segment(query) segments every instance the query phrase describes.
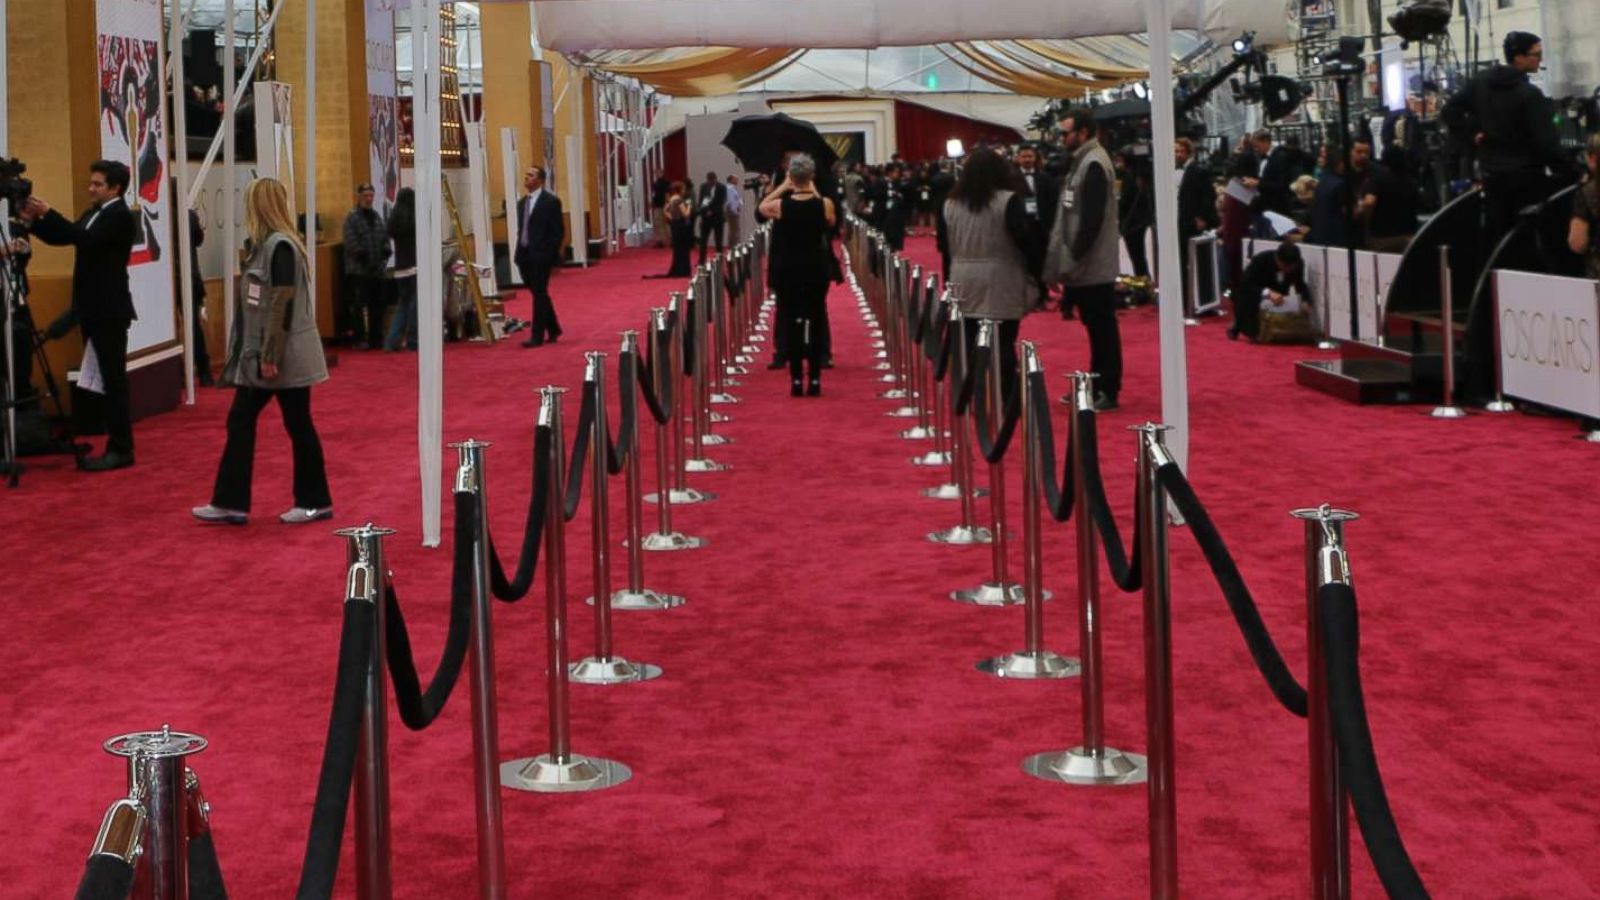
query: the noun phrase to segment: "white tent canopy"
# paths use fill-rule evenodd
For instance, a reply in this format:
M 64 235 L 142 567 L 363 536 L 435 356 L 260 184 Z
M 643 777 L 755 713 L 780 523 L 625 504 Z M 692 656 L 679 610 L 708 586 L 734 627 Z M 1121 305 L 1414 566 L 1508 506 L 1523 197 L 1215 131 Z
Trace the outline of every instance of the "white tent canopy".
M 1145 13 L 1140 4 L 1099 0 L 1003 0 L 973 3 L 967 0 L 535 0 L 539 45 L 557 51 L 711 46 L 825 48 L 869 48 L 924 45 L 943 42 L 1027 38 L 1058 39 L 1144 33 L 1146 29 Z M 1289 36 L 1285 0 L 1169 0 L 1172 28 L 1195 30 L 1215 39 L 1231 38 L 1252 29 L 1263 43 L 1279 43 Z

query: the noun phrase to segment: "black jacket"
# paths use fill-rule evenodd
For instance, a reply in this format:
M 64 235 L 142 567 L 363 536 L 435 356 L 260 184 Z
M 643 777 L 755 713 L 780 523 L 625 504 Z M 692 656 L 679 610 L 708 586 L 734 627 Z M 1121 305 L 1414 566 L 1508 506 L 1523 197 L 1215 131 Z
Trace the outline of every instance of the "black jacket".
M 1022 197 L 1036 200 L 1036 215 L 1033 217 L 1040 232 L 1047 237 L 1054 224 L 1056 213 L 1059 206 L 1060 189 L 1058 180 L 1041 168 L 1036 168 L 1032 174 L 1033 182 L 1032 190 L 1023 190 Z M 1026 188 L 1028 176 L 1018 171 L 1018 178 Z
M 1269 289 L 1284 294 L 1295 291 L 1308 303 L 1314 300 L 1304 278 L 1305 267 L 1302 263 L 1296 271 L 1286 274 L 1279 270 L 1276 259 L 1276 251 L 1265 251 L 1254 256 L 1248 261 L 1241 279 L 1239 291 L 1236 295 L 1244 302 L 1258 303 L 1262 290 Z
M 1306 174 L 1306 167 L 1300 152 L 1285 146 L 1279 146 L 1271 151 L 1260 177 L 1258 203 L 1259 208 L 1288 216 L 1293 208 L 1294 199 L 1291 188 L 1294 181 L 1302 174 Z
M 1203 164 L 1196 160 L 1190 162 L 1183 171 L 1178 190 L 1178 222 L 1180 235 L 1187 237 L 1218 226 L 1219 218 L 1216 202 L 1216 192 L 1210 173 Z M 1195 228 L 1196 218 L 1204 223 L 1204 229 Z
M 133 214 L 122 198 L 88 210 L 73 223 L 52 209 L 33 223 L 33 235 L 48 244 L 60 246 L 71 245 L 76 248 L 70 314 L 88 332 L 98 329 L 126 329 L 136 316 L 131 296 L 128 267 L 137 229 Z
M 697 190 L 696 212 L 703 222 L 711 226 L 722 225 L 726 218 L 726 185 L 721 182 L 711 184 L 702 183 Z
M 524 230 L 520 235 L 513 261 L 520 267 L 531 267 L 535 265 L 554 266 L 558 262 L 565 231 L 562 203 L 558 197 L 547 189 L 542 189 L 531 215 L 527 209 L 529 199 L 526 195 L 520 199 L 517 206 L 517 214 Z
M 1551 103 L 1525 74 L 1508 65 L 1498 65 L 1472 79 L 1446 103 L 1441 116 L 1455 140 L 1465 147 L 1472 147 L 1476 134 L 1484 134 L 1483 142 L 1477 146 L 1477 158 L 1481 171 L 1487 175 L 1542 169 L 1547 166 L 1559 177 L 1571 177 L 1574 165 L 1561 151 Z

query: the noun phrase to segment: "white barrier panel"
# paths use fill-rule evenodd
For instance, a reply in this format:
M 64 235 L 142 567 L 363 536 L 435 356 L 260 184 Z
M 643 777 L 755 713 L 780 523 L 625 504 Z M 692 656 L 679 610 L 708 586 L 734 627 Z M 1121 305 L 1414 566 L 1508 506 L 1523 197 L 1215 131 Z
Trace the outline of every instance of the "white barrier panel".
M 1495 274 L 1495 299 L 1501 384 L 1504 394 L 1586 416 L 1600 417 L 1600 281 L 1497 270 Z
M 1325 266 L 1325 306 L 1328 315 L 1327 322 L 1328 335 L 1334 339 L 1351 340 L 1348 258 L 1346 248 L 1324 248 Z
M 1389 290 L 1397 274 L 1402 258 L 1402 254 L 1384 253 L 1376 253 L 1375 257 L 1376 275 L 1376 297 L 1380 306 L 1386 307 L 1384 302 L 1388 296 Z

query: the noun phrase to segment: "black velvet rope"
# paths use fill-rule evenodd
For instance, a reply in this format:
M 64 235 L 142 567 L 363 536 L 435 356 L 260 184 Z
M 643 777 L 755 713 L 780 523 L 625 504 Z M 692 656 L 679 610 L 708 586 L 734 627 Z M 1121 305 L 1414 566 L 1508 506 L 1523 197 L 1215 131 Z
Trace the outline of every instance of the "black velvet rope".
M 598 404 L 596 382 L 586 381 L 581 391 L 582 396 L 575 439 L 566 466 L 566 491 L 563 501 L 563 513 L 565 521 L 571 521 L 575 516 L 580 503 L 584 480 L 585 464 L 591 443 L 593 426 Z
M 696 351 L 695 342 L 695 308 L 698 298 L 685 300 L 684 310 L 684 320 L 687 325 L 678 336 L 682 345 L 682 375 L 691 377 L 694 373 L 694 356 Z
M 220 868 L 212 833 L 207 832 L 191 835 L 188 841 L 187 865 L 189 882 L 188 900 L 227 900 L 227 892 Z
M 614 442 L 610 431 L 609 416 L 605 417 L 607 441 L 607 470 L 612 475 L 621 473 L 629 457 L 636 449 L 635 443 L 638 425 L 637 380 L 637 355 L 631 351 L 623 351 L 618 358 L 618 373 L 620 416 L 619 426 L 620 438 Z
M 1174 505 L 1187 522 L 1190 530 L 1205 557 L 1234 617 L 1252 657 L 1275 697 L 1286 710 L 1299 717 L 1306 717 L 1308 705 L 1306 690 L 1295 678 L 1282 657 L 1239 570 L 1219 532 L 1182 471 L 1174 462 L 1158 468 L 1157 475 Z
M 1094 410 L 1077 412 L 1080 439 L 1083 445 L 1085 492 L 1089 513 L 1100 535 L 1107 566 L 1117 587 L 1126 593 L 1142 589 L 1142 548 L 1140 537 L 1143 511 L 1136 506 L 1131 553 L 1126 549 L 1105 494 L 1099 464 L 1097 420 Z
M 1001 423 L 997 429 L 993 428 L 989 389 L 990 372 L 994 364 L 992 348 L 979 346 L 978 350 L 977 383 L 974 388 L 973 405 L 978 448 L 985 461 L 991 464 L 998 464 L 1002 462 L 1008 449 L 1020 418 L 1020 403 L 1019 392 L 1015 390 L 1008 392 L 1005 397 Z M 992 431 L 994 435 L 992 441 L 989 436 Z
M 939 362 L 941 350 L 945 347 L 944 339 L 949 320 L 948 305 L 937 300 L 935 296 L 931 295 L 925 307 L 927 324 L 923 331 L 919 344 L 926 359 L 935 363 Z
M 74 895 L 74 900 L 126 900 L 131 894 L 134 871 L 130 864 L 114 856 L 106 854 L 95 854 L 89 858 Z
M 669 370 L 670 349 L 672 336 L 669 330 L 662 330 L 654 333 L 651 351 L 643 360 L 641 366 L 642 378 L 638 378 L 638 385 L 652 418 L 660 425 L 668 424 L 671 418 L 673 402 L 673 377 L 667 377 L 658 397 L 656 389 L 656 372 Z
M 1350 586 L 1336 582 L 1320 587 L 1320 612 L 1329 703 L 1334 734 L 1338 746 L 1340 769 L 1370 858 L 1389 897 L 1398 900 L 1427 900 L 1429 895 L 1409 855 L 1393 815 L 1379 769 L 1368 720 L 1359 666 L 1359 615 L 1355 593 Z
M 1058 522 L 1067 522 L 1072 513 L 1075 497 L 1075 486 L 1072 454 L 1073 448 L 1070 433 L 1059 479 L 1056 474 L 1056 457 L 1054 432 L 1050 417 L 1050 404 L 1043 371 L 1028 374 L 1028 384 L 1030 427 L 1039 461 L 1040 490 L 1043 494 L 1044 506 L 1051 518 Z
M 906 312 L 907 320 L 910 325 L 910 336 L 912 344 L 920 344 L 923 340 L 924 336 L 929 324 L 926 312 L 927 306 L 920 298 L 921 292 L 920 285 L 913 283 L 906 302 Z
M 933 357 L 934 365 L 933 377 L 936 382 L 945 380 L 951 366 L 951 361 L 956 355 L 954 341 L 960 339 L 955 321 L 947 309 L 941 315 L 937 348 Z
M 337 873 L 348 805 L 355 768 L 358 740 L 364 703 L 367 673 L 373 662 L 374 620 L 375 610 L 372 604 L 362 600 L 346 600 L 336 676 L 321 766 L 296 900 L 327 900 L 331 897 Z
M 508 579 L 495 548 L 492 533 L 488 535 L 491 591 L 496 598 L 505 602 L 517 602 L 529 592 L 534 578 L 544 528 L 549 489 L 549 474 L 554 442 L 549 425 L 536 426 L 533 467 L 533 484 L 525 522 L 523 539 L 514 577 Z
M 425 691 L 421 688 L 408 631 L 397 594 L 391 583 L 385 586 L 385 624 L 387 661 L 400 718 L 409 729 L 419 731 L 429 726 L 443 710 L 459 677 L 468 649 L 471 628 L 474 537 L 479 517 L 479 497 L 475 492 L 466 491 L 455 494 L 454 559 L 446 641 L 436 670 Z
M 953 417 L 965 416 L 972 399 L 977 381 L 976 374 L 976 360 L 970 358 L 963 361 L 957 349 L 951 348 L 951 354 L 955 357 L 954 364 L 955 389 L 950 392 Z M 959 328 L 950 328 L 950 341 L 965 340 Z

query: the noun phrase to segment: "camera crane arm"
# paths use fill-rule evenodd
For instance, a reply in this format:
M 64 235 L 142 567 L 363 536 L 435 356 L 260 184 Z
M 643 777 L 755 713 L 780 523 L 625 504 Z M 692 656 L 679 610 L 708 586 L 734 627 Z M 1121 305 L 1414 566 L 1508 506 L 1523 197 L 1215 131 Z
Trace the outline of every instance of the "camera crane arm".
M 1238 55 L 1214 74 L 1179 103 L 1176 109 L 1176 116 L 1180 118 L 1193 111 L 1205 102 L 1214 91 L 1220 87 L 1241 70 L 1245 70 L 1247 75 L 1252 68 L 1257 72 L 1266 73 L 1266 54 L 1258 49 Z

